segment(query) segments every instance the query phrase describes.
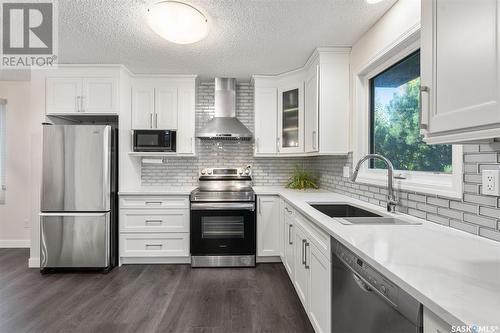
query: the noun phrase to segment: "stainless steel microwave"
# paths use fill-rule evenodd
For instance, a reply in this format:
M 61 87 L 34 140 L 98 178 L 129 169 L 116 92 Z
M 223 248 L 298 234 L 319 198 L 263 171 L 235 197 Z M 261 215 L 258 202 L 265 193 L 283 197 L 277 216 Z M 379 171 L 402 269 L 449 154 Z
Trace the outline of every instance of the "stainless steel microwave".
M 135 152 L 176 152 L 176 131 L 166 130 L 156 130 L 133 130 L 133 144 Z

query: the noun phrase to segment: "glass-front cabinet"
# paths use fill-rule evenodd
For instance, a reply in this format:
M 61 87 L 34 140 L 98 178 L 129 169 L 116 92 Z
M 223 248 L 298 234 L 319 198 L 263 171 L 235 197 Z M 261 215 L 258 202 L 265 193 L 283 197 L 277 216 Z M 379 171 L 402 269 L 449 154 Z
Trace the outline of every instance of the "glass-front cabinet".
M 301 82 L 300 84 L 282 89 L 279 90 L 278 99 L 278 136 L 277 140 L 278 150 L 279 153 L 300 153 L 304 152 L 304 124 L 303 101 L 303 83 Z

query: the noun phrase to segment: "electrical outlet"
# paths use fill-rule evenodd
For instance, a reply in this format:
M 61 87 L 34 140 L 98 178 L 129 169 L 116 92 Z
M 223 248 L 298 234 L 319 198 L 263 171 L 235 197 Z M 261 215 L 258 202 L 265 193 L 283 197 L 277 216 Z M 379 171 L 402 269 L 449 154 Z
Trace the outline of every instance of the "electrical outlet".
M 482 173 L 482 194 L 486 195 L 495 196 L 500 196 L 500 170 L 483 170 Z
M 348 178 L 350 177 L 350 167 L 348 166 L 344 166 L 343 169 L 343 177 Z

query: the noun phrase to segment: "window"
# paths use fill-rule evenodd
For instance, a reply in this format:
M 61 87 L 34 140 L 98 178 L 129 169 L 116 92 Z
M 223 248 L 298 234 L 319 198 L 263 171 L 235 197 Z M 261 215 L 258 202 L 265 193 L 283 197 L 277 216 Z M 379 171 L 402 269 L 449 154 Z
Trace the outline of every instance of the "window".
M 353 70 L 353 165 L 368 153 L 377 153 L 389 157 L 396 170 L 394 182 L 396 189 L 460 199 L 463 193 L 463 154 L 461 145 L 427 145 L 420 134 L 419 120 L 420 100 L 419 88 L 420 82 L 420 43 L 418 34 L 412 34 L 401 40 L 394 41 L 381 53 L 373 55 L 367 63 Z M 361 166 L 357 182 L 384 187 L 387 186 L 387 171 L 382 163 L 377 161 L 371 161 Z
M 428 145 L 423 141 L 420 133 L 419 120 L 420 98 L 420 51 L 416 51 L 396 63 L 370 79 L 370 152 L 383 155 L 392 162 L 396 170 L 447 173 L 452 173 L 452 145 Z M 371 168 L 385 168 L 384 162 L 378 161 L 371 161 Z
M 7 101 L 0 98 L 0 204 L 5 204 L 5 197 L 6 187 L 5 176 L 6 154 L 6 105 Z

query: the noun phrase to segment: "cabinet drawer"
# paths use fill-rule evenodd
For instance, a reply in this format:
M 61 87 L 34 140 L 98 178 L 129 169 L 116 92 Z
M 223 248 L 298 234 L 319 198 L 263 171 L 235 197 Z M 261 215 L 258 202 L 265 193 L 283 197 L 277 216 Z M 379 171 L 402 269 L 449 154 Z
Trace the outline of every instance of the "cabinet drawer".
M 181 208 L 189 209 L 189 197 L 185 196 L 170 196 L 166 197 L 154 196 L 125 196 L 120 198 L 120 208 L 176 208 L 183 209 Z
M 330 262 L 331 258 L 331 243 L 330 236 L 318 227 L 312 222 L 299 213 L 295 212 L 294 215 L 294 220 L 307 232 L 308 236 L 312 242 L 314 242 L 318 249 L 327 257 Z
M 138 210 L 122 209 L 120 212 L 120 232 L 189 232 L 189 209 L 174 209 L 152 210 Z
M 189 233 L 161 233 L 153 234 L 149 233 L 133 234 L 124 234 L 120 234 L 120 257 L 184 257 L 189 256 Z

